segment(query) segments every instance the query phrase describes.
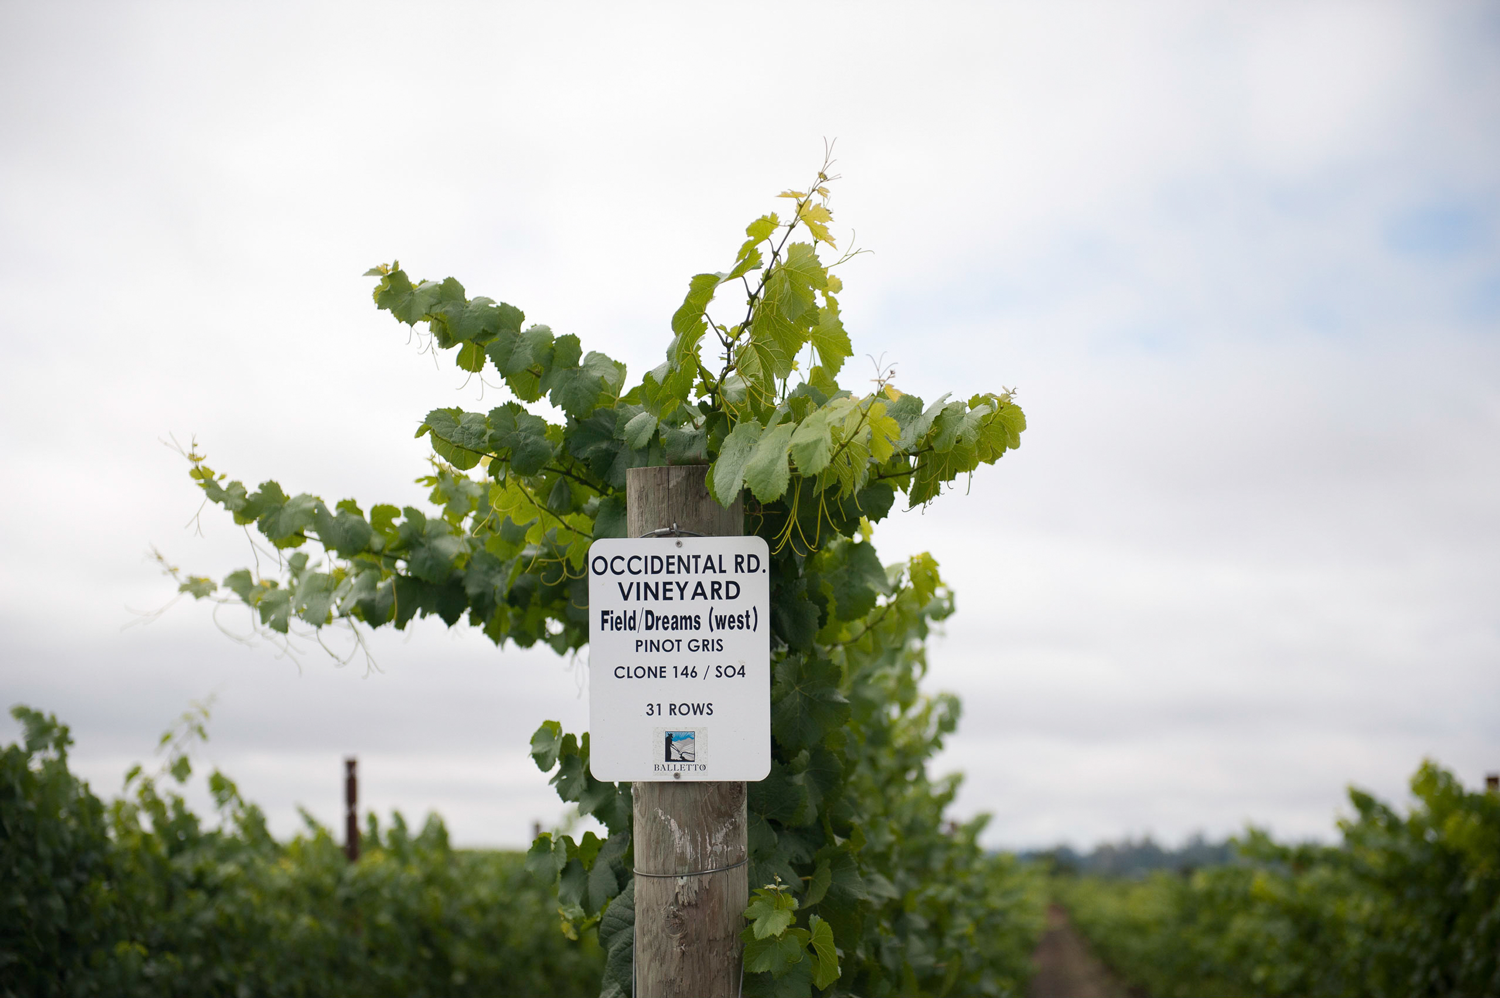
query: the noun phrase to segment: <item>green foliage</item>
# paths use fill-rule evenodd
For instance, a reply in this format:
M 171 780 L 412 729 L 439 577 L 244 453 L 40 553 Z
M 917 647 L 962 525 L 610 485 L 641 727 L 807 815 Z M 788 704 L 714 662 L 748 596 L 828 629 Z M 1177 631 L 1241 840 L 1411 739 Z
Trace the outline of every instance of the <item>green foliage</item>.
M 483 297 L 469 298 L 459 280 L 412 281 L 397 263 L 373 267 L 375 305 L 410 326 L 423 326 L 434 350 L 451 350 L 459 370 L 503 383 L 516 398 L 484 413 L 448 408 L 431 410 L 415 431 L 434 446 L 433 473 L 421 479 L 437 512 L 378 504 L 366 512 L 350 498 L 332 505 L 309 493 L 290 495 L 274 480 L 252 490 L 215 472 L 194 449 L 189 472 L 206 496 L 288 555 L 281 577 L 262 577 L 244 568 L 223 579 L 224 593 L 206 576 L 180 578 L 180 590 L 201 599 L 236 599 L 251 608 L 259 625 L 282 635 L 298 622 L 317 629 L 337 619 L 403 628 L 417 616 L 437 616 L 450 626 L 465 617 L 498 644 L 547 642 L 560 653 L 580 648 L 587 641 L 586 590 L 579 567 L 593 538 L 624 535 L 624 488 L 629 468 L 667 463 L 708 463 L 711 489 L 725 506 L 748 488 L 753 525 L 776 548 L 807 555 L 831 539 L 854 535 L 862 516 L 877 522 L 903 491 L 911 506 L 930 502 L 946 485 L 1018 446 L 1026 418 L 1008 391 L 932 403 L 900 392 L 882 372 L 872 393 L 856 397 L 835 382 L 852 348 L 838 314 L 842 282 L 832 271 L 851 256 L 824 265 L 817 245 L 832 245 L 825 173 L 810 191 L 785 193 L 796 205 L 786 221 L 771 213 L 752 222 L 729 270 L 695 276 L 671 323 L 673 335 L 664 362 L 627 390 L 625 366 L 541 325 L 527 325 L 521 309 Z M 733 287 L 743 292 L 744 313 L 734 325 L 713 320 L 709 312 Z M 566 419 L 555 424 L 523 408 L 545 397 Z M 323 550 L 322 559 L 299 550 L 311 542 Z M 799 225 L 813 241 L 791 241 Z
M 603 955 L 591 936 L 570 944 L 554 928 L 555 901 L 526 871 L 520 854 L 453 850 L 436 816 L 413 835 L 398 813 L 384 832 L 370 815 L 359 863 L 350 864 L 328 831 L 309 820 L 307 832 L 287 844 L 271 839 L 259 809 L 245 802 L 232 781 L 216 771 L 208 782 L 219 813 L 212 829 L 171 788 L 189 778 L 186 749 L 195 731 L 168 732 L 171 754 L 156 777 L 133 768 L 125 797 L 106 806 L 66 769 L 67 728 L 22 706 L 12 711 L 26 727 L 26 743 L 0 752 L 0 996 L 141 996 L 390 994 L 527 995 L 588 993 L 600 976 Z
M 68 729 L 55 720 L 23 706 L 11 711 L 25 729 L 24 745 L 8 745 L 0 755 L 0 908 L 0 996 L 40 996 L 98 993 L 89 983 L 110 954 L 103 940 L 110 938 L 115 922 L 105 887 L 111 864 L 110 844 L 106 834 L 103 805 L 67 769 Z
M 750 883 L 778 885 L 758 890 L 747 914 L 746 995 L 810 994 L 813 987 L 839 994 L 1006 994 L 1020 991 L 1030 971 L 1029 956 L 1043 925 L 1043 889 L 1037 873 L 1020 869 L 1010 857 L 986 855 L 976 841 L 984 822 L 944 827 L 944 813 L 958 789 L 958 777 L 932 782 L 926 766 L 958 722 L 958 702 L 951 696 L 927 697 L 918 688 L 926 668 L 925 641 L 933 624 L 952 612 L 952 599 L 928 554 L 882 569 L 867 541 L 845 538 L 803 559 L 788 548 L 774 557 L 801 562 L 793 583 L 784 571 L 772 607 L 810 606 L 806 621 L 778 625 L 784 644 L 773 654 L 773 762 L 768 779 L 748 785 Z M 613 831 L 605 844 L 544 836 L 532 847 L 532 868 L 558 886 L 575 932 L 599 923 L 631 902 L 622 891 L 629 862 L 614 868 L 608 845 L 628 841 L 628 788 L 592 782 L 587 772 L 587 742 L 548 720 L 532 738 L 532 755 L 566 798 Z M 628 949 L 606 977 L 606 993 L 629 993 Z M 611 882 L 623 884 L 619 897 L 606 896 Z
M 1279 845 L 1257 830 L 1237 842 L 1241 861 L 1179 877 L 1160 873 L 1140 882 L 1091 878 L 1058 880 L 1059 895 L 1100 954 L 1132 982 L 1161 997 L 1201 995 L 1449 996 L 1500 993 L 1500 797 L 1492 793 L 1465 792 L 1453 776 L 1429 762 L 1411 780 L 1418 803 L 1405 818 L 1367 794 L 1350 790 L 1357 817 L 1341 822 L 1344 843 L 1337 847 Z
M 820 990 L 829 988 L 841 975 L 831 927 L 816 914 L 810 916 L 807 929 L 795 927 L 795 913 L 799 903 L 779 881 L 756 889 L 745 913 L 751 923 L 741 932 L 745 947 L 743 955 L 745 971 L 752 974 L 770 974 L 773 985 L 792 973 L 799 990 L 806 990 L 805 981 Z M 758 982 L 765 991 L 764 978 Z
M 581 648 L 589 636 L 584 558 L 592 539 L 624 535 L 626 472 L 667 462 L 705 464 L 712 494 L 725 507 L 746 493 L 745 531 L 765 537 L 772 551 L 773 757 L 771 776 L 749 789 L 751 883 L 783 883 L 803 922 L 770 936 L 784 964 L 756 949 L 746 993 L 997 994 L 1015 991 L 1028 974 L 1029 943 L 1040 930 L 1041 898 L 1005 860 L 985 857 L 974 841 L 980 826 L 941 832 L 958 781 L 931 782 L 925 767 L 957 721 L 957 701 L 918 694 L 929 628 L 951 612 L 952 600 L 929 555 L 887 569 L 870 546 L 870 529 L 904 492 L 910 507 L 933 501 L 947 485 L 1018 446 L 1026 418 L 1007 390 L 925 404 L 880 371 L 869 394 L 854 394 L 836 381 L 853 349 L 841 319 L 839 267 L 855 254 L 824 263 L 818 249 L 834 246 L 826 165 L 809 189 L 784 193 L 791 210 L 754 219 L 725 271 L 694 275 L 675 313 L 664 361 L 629 387 L 624 366 L 543 325 L 528 325 L 520 308 L 468 294 L 456 279 L 413 281 L 397 263 L 373 268 L 375 305 L 421 333 L 468 375 L 500 381 L 515 398 L 486 412 L 433 409 L 416 429 L 434 448 L 429 511 L 323 500 L 267 481 L 253 491 L 212 471 L 194 448 L 190 473 L 207 497 L 287 554 L 279 577 L 232 572 L 219 593 L 197 578 L 178 581 L 197 598 L 240 601 L 273 633 L 346 622 L 402 628 L 419 615 L 467 621 L 500 645 L 545 642 L 561 653 Z M 606 994 L 629 993 L 630 787 L 595 781 L 588 769 L 589 741 L 548 722 L 532 738 L 533 755 L 562 798 L 606 825 L 607 839 L 542 836 L 528 853 L 529 868 L 557 887 L 566 936 L 596 930 L 607 953 Z M 545 397 L 564 417 L 553 423 L 523 407 Z

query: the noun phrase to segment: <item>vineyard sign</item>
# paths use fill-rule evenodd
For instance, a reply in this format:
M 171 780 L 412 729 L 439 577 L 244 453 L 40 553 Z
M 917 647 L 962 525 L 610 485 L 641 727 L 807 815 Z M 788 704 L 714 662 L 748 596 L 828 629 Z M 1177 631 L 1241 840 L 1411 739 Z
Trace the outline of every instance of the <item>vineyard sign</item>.
M 763 538 L 753 537 L 674 537 L 596 540 L 589 549 L 590 705 L 591 770 L 596 779 L 611 781 L 762 781 L 770 770 L 769 551 Z

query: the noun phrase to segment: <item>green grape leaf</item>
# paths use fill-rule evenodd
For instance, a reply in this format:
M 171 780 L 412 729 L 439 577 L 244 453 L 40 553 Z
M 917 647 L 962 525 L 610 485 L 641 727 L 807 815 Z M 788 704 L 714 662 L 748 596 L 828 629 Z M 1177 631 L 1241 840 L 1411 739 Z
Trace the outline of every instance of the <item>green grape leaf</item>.
M 629 832 L 622 832 L 611 836 L 602 844 L 589 867 L 584 908 L 591 914 L 598 914 L 620 891 L 620 879 L 625 873 L 622 858 L 630 842 Z
M 488 446 L 502 460 L 508 459 L 511 469 L 521 476 L 536 475 L 554 456 L 554 445 L 547 435 L 548 424 L 540 417 L 528 412 L 515 403 L 508 403 L 491 411 L 488 416 Z
M 373 535 L 372 528 L 358 512 L 358 507 L 346 508 L 342 502 L 337 514 L 332 513 L 320 502 L 315 505 L 313 525 L 322 544 L 344 558 L 351 558 L 368 549 Z
M 284 634 L 288 633 L 291 610 L 290 593 L 282 589 L 263 590 L 255 605 L 262 623 L 278 633 Z
M 378 308 L 389 311 L 400 321 L 410 326 L 425 318 L 430 308 L 439 299 L 440 285 L 434 282 L 424 281 L 414 286 L 403 271 L 397 269 L 382 277 L 373 292 L 375 302 Z
M 751 322 L 751 341 L 776 349 L 775 353 L 766 355 L 772 363 L 771 369 L 777 378 L 786 378 L 793 369 L 793 360 L 807 339 L 814 314 L 809 304 L 796 294 L 792 283 L 784 268 L 777 268 L 767 281 L 762 302 L 757 306 Z
M 540 879 L 550 887 L 555 881 L 566 862 L 566 849 L 561 841 L 554 843 L 551 833 L 543 832 L 533 842 L 526 854 L 525 866 L 528 872 Z
M 593 815 L 597 812 L 604 812 L 613 806 L 616 788 L 615 784 L 598 780 L 586 769 L 584 776 L 584 785 L 578 801 L 578 809 L 581 814 Z
M 552 368 L 540 381 L 539 390 L 548 393 L 550 402 L 577 420 L 586 417 L 618 390 L 624 379 L 624 366 L 593 350 L 584 358 L 581 367 L 577 362 L 578 339 L 568 334 L 558 339 Z
M 845 902 L 869 900 L 872 895 L 872 886 L 861 873 L 856 859 L 844 848 L 829 848 L 820 853 L 820 859 L 826 858 L 829 864 L 830 874 L 829 900 L 839 899 Z M 899 893 L 891 892 L 888 882 L 884 884 L 875 884 L 874 889 L 887 897 L 900 897 Z
M 671 328 L 677 338 L 668 354 L 669 361 L 675 366 L 682 364 L 694 356 L 697 340 L 707 328 L 704 313 L 716 290 L 725 279 L 726 275 L 719 273 L 706 273 L 693 276 L 683 303 L 674 314 L 671 321 Z
M 634 450 L 643 450 L 648 446 L 653 435 L 656 431 L 658 419 L 655 415 L 649 412 L 641 412 L 628 421 L 624 429 L 624 438 L 627 446 Z
M 609 802 L 596 806 L 591 813 L 613 834 L 629 833 L 633 826 L 633 805 L 631 785 L 627 783 L 603 784 L 613 789 L 613 797 Z
M 314 524 L 316 508 L 320 501 L 314 496 L 302 493 L 288 500 L 273 512 L 269 511 L 260 520 L 260 530 L 279 548 L 296 547 L 305 541 L 304 532 Z
M 633 981 L 633 958 L 635 915 L 634 906 L 634 878 L 627 881 L 622 892 L 607 905 L 598 924 L 598 941 L 607 954 L 600 998 L 631 998 L 631 988 Z
M 843 725 L 849 719 L 851 708 L 849 702 L 838 690 L 840 671 L 837 665 L 825 659 L 790 654 L 776 665 L 772 687 L 772 731 L 778 742 L 792 752 L 820 741 L 825 733 Z
M 582 909 L 584 900 L 588 887 L 588 876 L 587 871 L 580 859 L 574 858 L 567 861 L 560 873 L 558 885 L 558 900 L 565 906 L 572 906 Z
M 409 548 L 408 565 L 412 574 L 423 581 L 435 584 L 445 582 L 462 557 L 469 552 L 468 538 L 451 533 L 452 528 L 442 519 L 431 519 L 422 523 L 420 534 L 413 530 L 403 532 Z M 408 522 L 415 526 L 419 521 L 410 514 L 420 512 L 408 508 Z
M 693 276 L 683 303 L 673 315 L 671 325 L 674 336 L 667 350 L 667 369 L 655 375 L 660 388 L 650 407 L 659 414 L 666 415 L 687 399 L 698 376 L 699 360 L 699 343 L 708 325 L 706 310 L 718 286 L 729 276 L 719 272 Z
M 251 592 L 254 587 L 254 583 L 250 571 L 246 569 L 239 569 L 226 576 L 223 582 L 224 587 L 235 593 L 243 601 L 249 604 L 251 597 Z
M 897 445 L 898 449 L 907 453 L 922 439 L 926 436 L 934 421 L 947 404 L 950 393 L 945 394 L 921 412 L 911 417 L 902 428 L 902 434 Z M 913 396 L 903 396 L 902 402 L 909 398 L 920 407 L 921 400 Z M 902 407 L 903 414 L 909 411 L 906 407 Z
M 814 955 L 813 983 L 820 990 L 827 989 L 840 975 L 839 963 L 835 946 L 833 931 L 827 922 L 815 914 L 810 917 L 810 945 Z
M 828 860 L 825 858 L 819 861 L 810 880 L 807 890 L 802 900 L 802 906 L 809 907 L 818 904 L 826 894 L 828 889 L 831 884 L 832 878 Z
M 746 274 L 763 266 L 763 260 L 759 250 L 754 243 L 747 243 L 742 251 L 748 248 L 748 252 L 739 258 L 736 264 L 728 274 L 724 275 L 723 281 L 725 282 L 738 279 Z
M 761 242 L 769 238 L 781 224 L 777 215 L 771 213 L 760 217 L 750 223 L 746 228 L 747 242 L 738 254 L 738 258 L 742 258 L 752 249 Z
M 1007 449 L 1014 449 L 1020 447 L 1020 434 L 1025 430 L 1025 417 L 1019 406 L 1002 398 L 991 396 L 992 403 L 997 407 L 982 423 L 976 442 L 978 459 L 984 463 L 995 463 Z
M 219 587 L 212 579 L 200 576 L 191 576 L 179 585 L 178 592 L 191 594 L 195 599 L 202 599 L 211 595 Z
M 789 893 L 783 890 L 761 888 L 754 891 L 754 896 L 743 914 L 751 923 L 749 927 L 753 939 L 761 939 L 779 935 L 792 925 L 798 903 Z
M 781 298 L 781 310 L 788 319 L 794 319 L 804 316 L 815 308 L 814 292 L 827 290 L 827 274 L 817 256 L 813 245 L 806 243 L 793 243 L 786 247 L 786 258 L 779 271 L 786 279 L 785 291 L 788 296 Z
M 598 478 L 607 478 L 609 470 L 621 449 L 622 443 L 614 434 L 619 411 L 611 408 L 602 408 L 586 419 L 576 421 L 570 425 L 566 440 L 568 452 L 587 465 L 589 472 Z
M 832 410 L 825 408 L 816 411 L 798 424 L 790 439 L 789 452 L 799 471 L 804 477 L 814 478 L 827 467 L 832 455 L 832 430 L 830 426 L 830 416 L 834 414 Z
M 262 483 L 256 491 L 248 495 L 241 510 L 235 513 L 235 521 L 239 524 L 248 524 L 267 519 L 287 501 L 287 497 L 277 482 L 270 480 Z
M 566 802 L 575 803 L 580 799 L 587 783 L 584 763 L 576 749 L 576 738 L 572 734 L 564 735 L 558 771 L 549 782 L 554 785 L 560 798 Z
M 797 219 L 807 227 L 816 241 L 826 242 L 831 246 L 836 246 L 835 241 L 829 233 L 827 225 L 832 222 L 832 215 L 826 204 L 814 203 L 810 198 L 800 203 L 797 214 Z
M 429 325 L 440 348 L 446 348 L 459 344 L 479 346 L 496 336 L 505 317 L 501 310 L 510 306 L 498 306 L 490 299 L 481 296 L 471 300 L 456 297 L 436 302 L 429 311 Z M 484 355 L 482 350 L 475 350 L 482 368 Z M 460 367 L 464 366 L 461 352 L 458 362 Z
M 678 426 L 662 426 L 661 435 L 663 447 L 670 463 L 679 464 L 694 464 L 701 463 L 707 458 L 707 432 L 703 426 L 689 423 Z
M 959 399 L 944 406 L 934 419 L 932 426 L 930 443 L 933 450 L 938 453 L 944 453 L 952 449 L 959 438 L 960 431 L 963 427 L 968 410 L 967 404 Z
M 571 850 L 573 855 L 580 860 L 586 869 L 590 869 L 604 842 L 592 831 L 586 831 L 577 844 L 576 850 Z
M 568 479 L 559 476 L 555 481 L 546 501 L 547 508 L 561 514 L 572 512 L 575 506 L 575 495 L 571 484 Z
M 909 562 L 908 574 L 918 603 L 924 605 L 932 598 L 941 582 L 936 562 L 929 553 L 924 552 L 911 558 Z
M 752 453 L 763 432 L 763 427 L 754 419 L 746 419 L 736 424 L 721 445 L 718 457 L 710 470 L 709 481 L 714 498 L 721 506 L 728 507 L 740 493 L 744 480 L 745 469 Z
M 791 929 L 780 935 L 762 939 L 748 938 L 744 949 L 744 970 L 751 973 L 769 972 L 776 977 L 784 975 L 803 958 L 805 938 L 808 934 L 805 930 Z
M 487 450 L 489 431 L 485 416 L 475 413 L 468 413 L 456 408 L 435 409 L 427 414 L 423 424 L 417 432 L 418 438 L 426 432 L 449 443 L 455 447 L 481 454 Z
M 747 784 L 747 807 L 750 812 L 768 820 L 789 822 L 805 811 L 807 792 L 805 787 L 793 781 L 784 764 L 773 758 L 771 772 L 764 780 Z
M 455 359 L 455 363 L 461 369 L 473 373 L 481 372 L 485 366 L 486 354 L 481 344 L 466 341 L 460 349 Z
M 818 323 L 812 328 L 810 337 L 812 346 L 816 350 L 822 366 L 830 377 L 837 375 L 846 359 L 852 355 L 852 345 L 841 320 L 837 301 L 830 295 L 825 295 L 826 305 L 818 310 Z
M 431 410 L 416 432 L 416 436 L 430 435 L 434 451 L 446 461 L 459 470 L 467 470 L 477 465 L 483 455 L 478 448 L 483 448 L 486 434 L 483 417 L 467 413 L 455 408 Z
M 333 608 L 340 594 L 338 582 L 331 574 L 312 572 L 305 575 L 296 587 L 292 597 L 293 610 L 299 618 L 316 627 L 320 627 L 331 620 Z
M 761 502 L 769 502 L 780 498 L 786 491 L 790 476 L 788 457 L 792 436 L 796 428 L 795 424 L 787 423 L 768 428 L 758 439 L 744 467 L 744 483 Z
M 887 576 L 872 545 L 867 542 L 844 545 L 840 550 L 842 561 L 836 568 L 826 574 L 825 578 L 832 587 L 837 619 L 847 621 L 859 619 L 869 613 L 874 607 L 878 596 L 889 590 Z
M 552 367 L 554 344 L 551 329 L 544 325 L 535 325 L 518 334 L 504 329 L 486 347 L 486 351 L 515 396 L 523 402 L 534 402 L 542 396 L 541 379 Z
M 786 377 L 792 370 L 792 361 L 773 336 L 763 335 L 760 330 L 752 329 L 751 335 L 740 342 L 735 351 L 735 365 L 744 382 L 747 398 L 752 398 L 760 406 L 773 406 L 776 396 L 776 379 Z
M 563 741 L 562 725 L 556 721 L 548 720 L 541 724 L 530 740 L 530 753 L 541 772 L 548 772 L 557 764 Z
M 610 495 L 601 499 L 596 514 L 592 533 L 595 539 L 625 537 L 627 532 L 626 521 L 626 504 L 622 495 Z
M 792 651 L 804 651 L 811 648 L 815 639 L 819 622 L 819 608 L 808 597 L 805 578 L 799 578 L 795 582 L 774 587 L 771 596 L 772 600 L 771 611 L 773 634 L 780 638 Z
M 807 812 L 803 817 L 804 823 L 815 821 L 818 814 L 823 812 L 842 784 L 845 769 L 837 756 L 821 744 L 814 742 L 799 755 L 793 768 L 800 769 L 793 778 L 808 790 Z M 842 730 L 852 712 L 852 707 L 837 712 L 843 720 L 822 729 L 818 737 L 820 741 L 834 731 Z

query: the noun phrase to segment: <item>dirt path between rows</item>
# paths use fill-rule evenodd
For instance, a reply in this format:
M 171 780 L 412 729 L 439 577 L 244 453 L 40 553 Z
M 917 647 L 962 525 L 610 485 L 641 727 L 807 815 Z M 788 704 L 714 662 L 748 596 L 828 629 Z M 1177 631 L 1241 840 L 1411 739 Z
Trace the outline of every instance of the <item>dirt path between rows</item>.
M 1055 904 L 1050 906 L 1047 915 L 1047 928 L 1033 956 L 1036 972 L 1027 991 L 1028 998 L 1139 998 L 1114 977 L 1106 967 L 1090 952 L 1084 940 L 1071 925 L 1064 908 Z

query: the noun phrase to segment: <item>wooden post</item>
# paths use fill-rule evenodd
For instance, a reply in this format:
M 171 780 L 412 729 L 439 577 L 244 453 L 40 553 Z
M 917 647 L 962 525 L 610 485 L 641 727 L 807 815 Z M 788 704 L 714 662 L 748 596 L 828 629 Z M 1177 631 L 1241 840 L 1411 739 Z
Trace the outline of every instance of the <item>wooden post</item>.
M 635 998 L 730 998 L 740 993 L 742 944 L 739 939 L 748 893 L 746 784 L 742 782 L 634 782 L 633 834 L 635 877 Z M 632 537 L 671 527 L 708 536 L 737 536 L 743 534 L 743 507 L 739 499 L 726 511 L 707 493 L 705 465 L 632 468 L 627 476 L 627 533 Z
M 345 850 L 348 861 L 352 863 L 358 860 L 360 853 L 360 836 L 358 824 L 357 809 L 358 792 L 357 787 L 357 757 L 347 757 L 345 761 L 346 773 L 345 787 L 346 809 L 346 843 Z

